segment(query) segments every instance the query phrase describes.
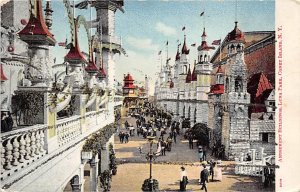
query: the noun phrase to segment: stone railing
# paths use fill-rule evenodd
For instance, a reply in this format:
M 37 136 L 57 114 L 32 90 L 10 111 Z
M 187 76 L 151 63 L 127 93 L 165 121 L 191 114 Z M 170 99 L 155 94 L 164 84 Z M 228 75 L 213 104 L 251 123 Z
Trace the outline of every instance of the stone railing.
M 45 146 L 46 141 L 46 137 L 45 137 L 47 129 L 47 125 L 35 125 L 31 126 L 17 130 L 12 131 L 1 135 L 1 181 L 5 180 L 5 179 L 24 168 L 29 166 L 35 161 L 43 156 L 47 153 L 46 144 Z
M 265 166 L 266 165 L 261 165 L 249 164 L 239 163 L 241 164 L 236 164 L 235 167 L 235 174 L 241 175 L 256 176 L 262 176 L 263 170 Z
M 85 124 L 86 128 L 90 128 L 98 124 L 97 118 L 96 118 L 98 113 L 100 112 L 92 111 L 91 112 L 87 112 L 85 116 Z
M 78 115 L 74 116 L 69 118 L 58 120 L 56 127 L 58 141 L 58 145 L 60 146 L 64 145 L 80 135 L 82 134 L 81 125 L 80 123 L 81 117 Z

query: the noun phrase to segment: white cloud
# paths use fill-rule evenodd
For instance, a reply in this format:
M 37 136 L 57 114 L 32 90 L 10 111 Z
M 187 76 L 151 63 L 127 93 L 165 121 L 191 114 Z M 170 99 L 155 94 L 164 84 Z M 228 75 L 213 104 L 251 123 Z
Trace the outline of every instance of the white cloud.
M 152 39 L 147 38 L 143 39 L 138 38 L 134 37 L 131 37 L 131 36 L 127 38 L 127 43 L 131 46 L 138 49 L 150 50 L 154 51 L 158 50 L 158 45 L 154 44 L 153 45 Z
M 161 22 L 157 22 L 155 27 L 156 31 L 160 32 L 161 33 L 166 36 L 175 36 L 176 34 L 176 29 Z

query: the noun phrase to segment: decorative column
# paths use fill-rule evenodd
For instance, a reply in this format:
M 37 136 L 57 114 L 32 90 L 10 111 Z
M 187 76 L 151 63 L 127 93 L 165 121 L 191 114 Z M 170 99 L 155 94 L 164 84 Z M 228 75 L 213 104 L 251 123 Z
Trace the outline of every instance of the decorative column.
M 91 169 L 90 174 L 90 191 L 95 192 L 99 191 L 98 190 L 97 184 L 98 178 L 98 155 L 97 155 L 91 160 L 90 165 Z
M 109 156 L 106 144 L 104 145 L 103 146 L 101 150 L 101 172 L 105 172 L 104 171 L 109 169 Z

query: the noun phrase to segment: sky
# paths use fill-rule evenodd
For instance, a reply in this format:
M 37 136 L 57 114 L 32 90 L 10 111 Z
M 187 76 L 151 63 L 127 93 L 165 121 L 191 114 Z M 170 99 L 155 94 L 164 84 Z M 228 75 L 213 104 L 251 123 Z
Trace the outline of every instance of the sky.
M 116 12 L 116 36 L 121 37 L 122 41 L 122 45 L 125 49 L 128 56 L 120 55 L 116 55 L 116 79 L 121 82 L 125 73 L 131 73 L 136 81 L 143 81 L 145 73 L 150 77 L 151 91 L 153 93 L 153 87 L 159 71 L 161 63 L 159 60 L 158 52 L 162 50 L 163 63 L 165 63 L 166 55 L 166 41 L 168 41 L 168 52 L 171 59 L 170 64 L 173 65 L 176 51 L 177 51 L 177 41 L 183 43 L 184 34 L 182 30 L 183 25 L 186 29 L 187 43 L 190 50 L 190 58 L 191 64 L 197 57 L 196 48 L 201 42 L 201 36 L 204 25 L 206 29 L 208 43 L 220 38 L 223 39 L 234 27 L 234 21 L 237 19 L 239 27 L 243 32 L 250 31 L 274 31 L 275 25 L 275 1 L 267 0 L 261 1 L 252 0 L 247 1 L 243 0 L 233 1 L 226 0 L 202 1 L 161 1 L 153 0 L 149 1 L 125 0 L 124 5 L 125 14 L 119 11 Z M 58 42 L 63 41 L 70 36 L 70 32 L 69 25 L 66 18 L 66 12 L 61 1 L 53 1 L 54 16 L 53 32 Z M 87 36 L 82 26 L 79 31 L 79 40 L 80 46 L 83 51 L 87 51 Z M 57 63 L 61 63 L 66 52 L 64 48 L 56 46 L 53 51 L 57 57 Z M 94 13 L 87 10 L 75 10 L 76 15 L 81 14 L 89 20 Z M 200 17 L 200 13 L 204 11 L 204 16 Z M 196 47 L 191 47 L 192 43 L 196 43 Z

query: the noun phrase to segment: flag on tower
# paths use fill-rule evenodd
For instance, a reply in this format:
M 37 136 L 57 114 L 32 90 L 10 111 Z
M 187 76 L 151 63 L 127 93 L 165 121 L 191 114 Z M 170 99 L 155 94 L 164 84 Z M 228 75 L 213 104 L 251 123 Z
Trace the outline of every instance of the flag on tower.
M 201 14 L 200 12 L 200 17 L 204 15 L 204 10 Z
M 192 44 L 190 45 L 194 47 L 196 46 L 196 43 Z
M 58 45 L 64 47 L 66 47 L 67 43 L 67 37 L 65 41 L 66 42 L 59 42 Z
M 221 39 L 217 40 L 214 40 L 212 43 L 212 45 L 220 45 L 221 41 Z
M 182 29 L 183 32 L 185 29 L 185 25 Z

